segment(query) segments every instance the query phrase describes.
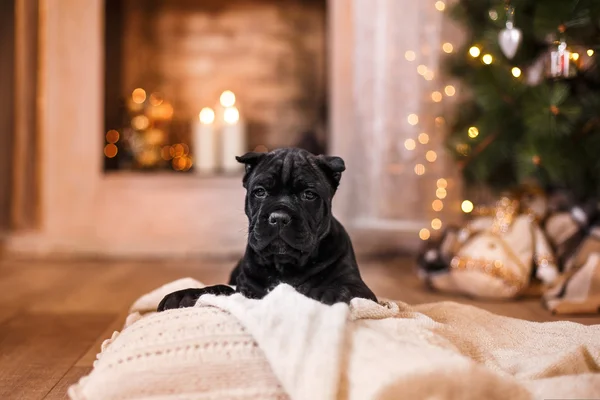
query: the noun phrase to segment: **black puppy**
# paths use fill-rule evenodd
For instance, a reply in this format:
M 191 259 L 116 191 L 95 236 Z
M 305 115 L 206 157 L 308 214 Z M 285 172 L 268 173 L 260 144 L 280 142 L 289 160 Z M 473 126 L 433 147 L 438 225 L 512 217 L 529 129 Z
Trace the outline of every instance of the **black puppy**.
M 343 227 L 332 215 L 332 200 L 346 166 L 340 157 L 316 156 L 304 150 L 292 148 L 275 150 L 269 153 L 248 153 L 236 159 L 247 167 L 242 183 L 246 189 L 245 212 L 249 221 L 248 243 L 245 254 L 231 274 L 229 285 L 236 285 L 236 290 L 246 297 L 258 299 L 263 297 L 279 283 L 289 284 L 302 294 L 326 304 L 341 302 L 347 303 L 356 296 L 377 301 L 374 294 L 361 279 L 350 238 Z M 193 306 L 201 294 L 231 294 L 235 290 L 224 284 L 198 289 L 186 289 L 169 294 L 159 304 L 158 311 Z

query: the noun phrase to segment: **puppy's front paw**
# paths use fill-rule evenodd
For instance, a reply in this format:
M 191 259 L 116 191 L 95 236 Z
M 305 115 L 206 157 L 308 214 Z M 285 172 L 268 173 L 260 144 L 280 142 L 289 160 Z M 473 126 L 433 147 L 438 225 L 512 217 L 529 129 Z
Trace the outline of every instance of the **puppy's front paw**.
M 205 294 L 224 295 L 229 295 L 235 292 L 231 287 L 224 285 L 209 286 L 211 287 L 185 289 L 171 293 L 164 297 L 158 306 L 157 311 L 159 312 L 172 309 L 191 307 L 195 305 L 199 297 Z
M 312 298 L 324 304 L 328 305 L 332 305 L 338 303 L 349 303 L 353 297 L 347 289 L 343 288 L 319 288 L 311 290 L 308 294 L 308 297 Z

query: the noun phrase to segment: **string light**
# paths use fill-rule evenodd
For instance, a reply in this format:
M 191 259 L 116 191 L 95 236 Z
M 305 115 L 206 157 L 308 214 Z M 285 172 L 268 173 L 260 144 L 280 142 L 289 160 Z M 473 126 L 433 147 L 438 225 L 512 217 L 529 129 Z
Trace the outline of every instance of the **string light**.
M 432 202 L 432 209 L 437 212 L 441 211 L 443 208 L 443 203 L 441 200 L 437 199 Z
M 429 141 L 429 135 L 425 133 L 421 133 L 418 135 L 418 139 L 419 143 L 423 144 L 427 144 Z
M 419 120 L 418 116 L 415 114 L 410 114 L 407 118 L 409 124 L 414 126 L 414 125 L 418 124 Z
M 487 65 L 489 65 L 493 62 L 493 58 L 492 55 L 488 54 L 485 54 L 482 58 L 483 63 Z
M 449 85 L 445 87 L 444 91 L 446 94 L 446 95 L 451 97 L 455 95 L 456 91 L 455 87 L 451 85 Z
M 434 79 L 434 75 L 433 71 L 429 71 L 429 70 L 425 73 L 424 78 L 429 81 L 430 81 Z
M 414 170 L 415 174 L 420 176 L 424 174 L 425 172 L 425 166 L 422 164 L 416 164 L 414 168 Z
M 468 200 L 464 200 L 461 205 L 461 208 L 464 213 L 470 213 L 473 211 L 474 207 L 472 202 Z
M 438 218 L 436 218 L 431 221 L 431 226 L 434 230 L 438 230 L 441 229 L 442 225 L 442 221 Z
M 442 100 L 442 94 L 438 91 L 436 91 L 432 93 L 431 97 L 434 102 L 441 102 Z
M 120 137 L 119 132 L 115 130 L 110 130 L 106 133 L 105 137 L 107 142 L 110 143 L 117 143 Z
M 419 75 L 425 76 L 428 70 L 426 66 L 421 64 L 417 67 L 417 71 Z
M 132 93 L 132 99 L 134 103 L 138 104 L 142 104 L 146 99 L 146 93 L 144 89 L 140 88 L 136 88 Z
M 443 189 L 447 188 L 447 183 L 446 179 L 442 178 L 439 178 L 436 183 L 438 188 L 443 188 Z
M 592 56 L 594 55 L 594 50 L 592 49 L 588 49 L 587 51 L 587 55 L 591 57 Z
M 449 54 L 452 53 L 453 49 L 454 49 L 452 44 L 447 42 L 442 45 L 442 48 L 444 52 Z
M 116 145 L 112 143 L 110 143 L 106 145 L 104 149 L 104 153 L 107 158 L 114 158 L 117 154 L 118 153 L 118 149 Z
M 414 61 L 416 59 L 416 55 L 414 51 L 410 50 L 409 50 L 405 52 L 405 59 L 409 61 Z
M 479 131 L 478 128 L 474 127 L 470 127 L 468 130 L 468 136 L 471 138 L 475 138 L 479 135 Z
M 474 58 L 478 57 L 481 53 L 481 50 L 476 46 L 472 46 L 469 50 L 469 54 Z
M 517 78 L 521 76 L 522 72 L 520 68 L 516 67 L 513 67 L 511 71 L 513 76 Z
M 426 160 L 432 163 L 436 161 L 437 157 L 437 153 L 435 151 L 431 150 L 429 150 L 426 154 L 425 159 L 426 157 Z
M 416 144 L 414 140 L 412 139 L 407 139 L 404 143 L 405 148 L 410 151 L 414 150 L 416 148 Z
M 430 232 L 428 229 L 424 228 L 420 230 L 419 235 L 420 239 L 422 240 L 426 240 L 430 238 Z
M 446 4 L 442 1 L 440 0 L 435 3 L 435 8 L 439 11 L 444 11 L 446 7 Z
M 437 198 L 442 199 L 446 198 L 447 194 L 447 193 L 446 189 L 442 188 L 438 188 L 436 191 L 436 197 L 439 197 Z
M 572 59 L 576 61 L 578 60 L 580 56 L 579 55 L 578 53 L 572 53 L 571 56 Z

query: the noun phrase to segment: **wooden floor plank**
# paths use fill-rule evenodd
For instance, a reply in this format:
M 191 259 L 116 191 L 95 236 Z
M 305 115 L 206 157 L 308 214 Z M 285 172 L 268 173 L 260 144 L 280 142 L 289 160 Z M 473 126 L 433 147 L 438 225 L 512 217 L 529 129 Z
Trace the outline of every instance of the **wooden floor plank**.
M 67 392 L 68 388 L 72 385 L 78 382 L 81 377 L 90 373 L 92 367 L 74 366 L 68 371 L 52 389 L 49 394 L 43 398 L 46 400 L 61 400 L 68 399 Z
M 74 364 L 90 347 L 113 319 L 114 315 L 98 314 L 23 314 L 9 320 L 0 326 L 0 399 L 42 399 L 58 383 Z

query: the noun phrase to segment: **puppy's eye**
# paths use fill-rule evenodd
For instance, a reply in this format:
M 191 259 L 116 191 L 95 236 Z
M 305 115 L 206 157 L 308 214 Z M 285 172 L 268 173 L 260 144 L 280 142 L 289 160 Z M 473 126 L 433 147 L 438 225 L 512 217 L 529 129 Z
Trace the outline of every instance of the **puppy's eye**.
M 253 195 L 257 198 L 265 198 L 267 195 L 267 191 L 263 188 L 258 188 L 253 191 Z
M 304 190 L 302 197 L 306 200 L 313 200 L 317 198 L 318 196 L 315 192 L 310 190 L 306 190 L 305 192 Z

